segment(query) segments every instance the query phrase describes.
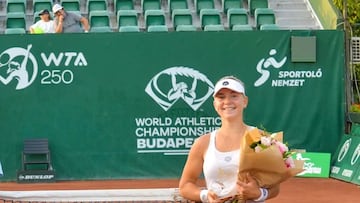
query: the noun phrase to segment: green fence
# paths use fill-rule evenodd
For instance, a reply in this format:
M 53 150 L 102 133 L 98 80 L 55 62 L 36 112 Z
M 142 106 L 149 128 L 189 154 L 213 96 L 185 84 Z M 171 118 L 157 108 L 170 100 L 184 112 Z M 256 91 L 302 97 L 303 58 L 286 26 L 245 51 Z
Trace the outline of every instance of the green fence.
M 246 83 L 249 104 L 245 113 L 246 123 L 256 126 L 265 126 L 268 131 L 284 131 L 286 140 L 292 148 L 303 149 L 313 152 L 334 152 L 344 131 L 344 32 L 334 31 L 268 31 L 240 32 L 122 33 L 47 35 L 27 35 L 23 36 L 5 35 L 0 36 L 0 127 L 1 131 L 0 154 L 4 175 L 0 180 L 16 180 L 16 171 L 20 169 L 23 138 L 44 137 L 49 139 L 53 163 L 58 179 L 117 179 L 140 178 L 176 178 L 180 176 L 187 153 L 193 142 L 201 134 L 214 130 L 221 124 L 213 108 L 211 96 L 215 82 L 224 75 L 236 75 Z M 293 36 L 315 39 L 315 46 L 303 47 L 303 53 L 314 53 L 315 62 L 294 62 L 292 50 L 300 51 L 290 43 Z

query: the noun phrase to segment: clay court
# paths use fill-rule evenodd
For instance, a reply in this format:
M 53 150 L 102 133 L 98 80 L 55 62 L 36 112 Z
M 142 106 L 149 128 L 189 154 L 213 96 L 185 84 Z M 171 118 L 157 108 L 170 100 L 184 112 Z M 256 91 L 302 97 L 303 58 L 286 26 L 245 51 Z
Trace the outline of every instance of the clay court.
M 331 179 L 307 178 L 293 178 L 281 184 L 281 193 L 277 198 L 267 201 L 267 203 L 336 203 L 360 203 L 360 187 L 357 185 L 330 178 Z M 149 180 L 119 180 L 97 181 L 59 181 L 55 183 L 20 184 L 12 182 L 6 182 L 0 183 L 1 191 L 30 191 L 53 190 L 100 190 L 127 189 L 144 189 L 167 188 L 177 188 L 178 184 L 178 180 L 174 179 L 168 179 L 156 180 L 153 179 Z M 17 202 L 27 202 L 17 200 L 9 201 L 0 196 L 0 203 Z M 160 200 L 158 201 L 148 201 L 151 202 L 170 202 Z M 120 202 L 123 200 L 119 199 L 119 200 L 110 202 Z M 147 202 L 145 201 L 133 201 L 136 202 Z M 36 201 L 39 202 L 46 202 L 46 200 L 42 201 Z M 202 180 L 200 184 L 204 183 Z

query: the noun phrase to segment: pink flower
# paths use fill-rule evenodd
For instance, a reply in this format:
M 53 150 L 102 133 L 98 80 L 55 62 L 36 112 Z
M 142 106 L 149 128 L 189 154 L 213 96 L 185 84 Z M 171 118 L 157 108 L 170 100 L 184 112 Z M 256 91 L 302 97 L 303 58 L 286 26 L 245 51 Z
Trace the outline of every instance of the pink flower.
M 293 157 L 288 157 L 285 161 L 286 167 L 289 168 L 295 168 L 295 164 L 293 159 L 291 158 Z
M 288 147 L 283 143 L 278 141 L 274 144 L 276 144 L 276 147 L 277 145 L 279 149 L 281 153 L 282 154 L 283 154 L 288 151 L 289 151 Z

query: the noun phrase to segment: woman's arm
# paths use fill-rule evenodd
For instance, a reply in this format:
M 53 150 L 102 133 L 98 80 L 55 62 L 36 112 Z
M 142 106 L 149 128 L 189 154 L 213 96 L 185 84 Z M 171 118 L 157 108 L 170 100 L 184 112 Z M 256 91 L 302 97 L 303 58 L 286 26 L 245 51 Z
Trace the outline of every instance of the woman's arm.
M 179 184 L 179 187 L 181 196 L 189 200 L 197 201 L 201 201 L 200 197 L 201 187 L 197 183 L 198 179 L 202 172 L 202 168 L 204 159 L 204 152 L 206 151 L 209 140 L 209 135 L 203 135 L 196 140 L 190 150 L 187 160 L 185 164 Z

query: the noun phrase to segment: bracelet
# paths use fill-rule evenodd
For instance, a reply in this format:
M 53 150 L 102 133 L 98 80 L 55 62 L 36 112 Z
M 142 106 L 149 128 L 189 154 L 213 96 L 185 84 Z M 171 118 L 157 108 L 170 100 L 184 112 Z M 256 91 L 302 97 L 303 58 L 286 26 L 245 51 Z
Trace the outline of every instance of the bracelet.
M 258 202 L 261 202 L 267 199 L 267 198 L 269 194 L 268 190 L 265 188 L 258 188 L 260 189 L 260 193 L 261 193 L 259 198 L 258 198 L 252 201 Z
M 201 190 L 200 193 L 200 197 L 201 201 L 205 203 L 206 202 L 208 202 L 208 192 L 210 191 L 206 190 Z

